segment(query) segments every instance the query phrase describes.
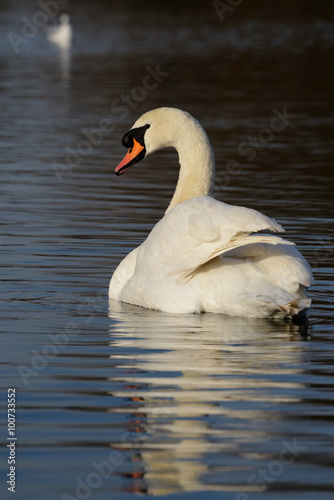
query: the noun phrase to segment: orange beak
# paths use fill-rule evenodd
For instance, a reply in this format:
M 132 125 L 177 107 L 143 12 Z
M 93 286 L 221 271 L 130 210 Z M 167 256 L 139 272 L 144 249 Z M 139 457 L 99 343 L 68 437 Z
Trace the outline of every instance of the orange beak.
M 120 175 L 133 165 L 141 160 L 145 155 L 145 147 L 143 146 L 133 138 L 133 144 L 122 161 L 118 165 L 115 170 L 115 175 Z

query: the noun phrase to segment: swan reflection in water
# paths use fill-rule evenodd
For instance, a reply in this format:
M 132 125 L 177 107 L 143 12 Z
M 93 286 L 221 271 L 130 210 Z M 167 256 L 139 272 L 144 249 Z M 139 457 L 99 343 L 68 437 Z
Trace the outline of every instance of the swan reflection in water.
M 111 356 L 121 375 L 108 380 L 119 389 L 110 391 L 113 397 L 121 398 L 122 404 L 108 410 L 126 415 L 124 432 L 117 443 L 109 443 L 112 448 L 125 453 L 126 458 L 114 473 L 129 483 L 126 490 L 158 494 L 166 494 L 175 491 L 223 490 L 236 491 L 261 491 L 262 486 L 247 485 L 247 480 L 263 451 L 261 447 L 271 438 L 282 408 L 300 401 L 298 393 L 303 386 L 297 367 L 304 355 L 298 326 L 282 322 L 207 314 L 171 315 L 110 300 L 109 304 L 110 330 L 110 344 L 114 352 Z

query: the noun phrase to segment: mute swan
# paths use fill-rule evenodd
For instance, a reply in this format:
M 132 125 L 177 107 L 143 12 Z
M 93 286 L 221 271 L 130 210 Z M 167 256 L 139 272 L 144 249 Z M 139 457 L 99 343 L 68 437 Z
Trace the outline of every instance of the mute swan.
M 115 174 L 120 175 L 133 165 L 153 152 L 166 147 L 174 147 L 179 154 L 180 171 L 175 193 L 164 216 L 156 225 L 143 243 L 127 255 L 117 268 L 110 281 L 109 298 L 170 313 L 212 312 L 245 317 L 290 317 L 305 313 L 311 302 L 307 297 L 306 289 L 313 281 L 311 268 L 293 244 L 276 236 L 252 233 L 264 230 L 284 232 L 283 228 L 274 220 L 252 209 L 229 205 L 212 198 L 215 169 L 213 151 L 208 138 L 200 123 L 189 114 L 178 109 L 165 107 L 150 111 L 141 116 L 124 136 L 121 143 L 129 149 L 125 157 L 115 169 Z
M 45 28 L 48 40 L 53 43 L 57 44 L 63 49 L 69 49 L 71 45 L 72 39 L 72 28 L 70 22 L 70 18 L 68 14 L 62 14 L 60 17 L 60 22 L 59 26 L 49 26 Z

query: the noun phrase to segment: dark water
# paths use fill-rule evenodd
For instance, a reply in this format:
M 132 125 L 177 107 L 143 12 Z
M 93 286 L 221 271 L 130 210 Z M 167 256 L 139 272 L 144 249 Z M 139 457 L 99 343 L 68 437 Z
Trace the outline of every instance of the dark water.
M 7 37 L 10 31 L 22 36 L 23 16 L 31 20 L 40 7 L 34 2 L 1 2 L 0 81 L 2 123 L 0 138 L 2 147 L 1 218 L 2 307 L 1 314 L 3 416 L 6 423 L 7 388 L 17 388 L 16 496 L 7 492 L 7 424 L 2 428 L 1 498 L 103 499 L 174 494 L 169 498 L 270 499 L 331 499 L 334 493 L 333 298 L 334 215 L 333 206 L 333 82 L 334 23 L 325 11 L 303 18 L 292 12 L 264 18 L 255 8 L 240 3 L 222 22 L 211 3 L 160 6 L 156 3 L 69 2 L 67 10 L 71 15 L 75 36 L 72 50 L 65 52 L 47 42 L 42 28 L 21 43 L 16 54 Z M 144 111 L 163 105 L 179 107 L 192 113 L 205 126 L 215 150 L 217 165 L 217 199 L 248 206 L 276 218 L 312 265 L 317 283 L 311 288 L 312 305 L 309 330 L 285 323 L 210 315 L 173 316 L 117 303 L 107 304 L 109 276 L 123 257 L 143 240 L 165 211 L 177 180 L 177 160 L 174 151 L 159 152 L 118 179 L 112 172 L 124 153 L 120 137 Z M 272 130 L 279 112 L 285 116 L 282 130 Z

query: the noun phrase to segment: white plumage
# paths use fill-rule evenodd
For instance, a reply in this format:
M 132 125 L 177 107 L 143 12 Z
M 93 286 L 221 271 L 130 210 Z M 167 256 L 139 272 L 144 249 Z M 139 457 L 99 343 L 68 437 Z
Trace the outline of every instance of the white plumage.
M 60 24 L 57 26 L 48 26 L 45 28 L 47 37 L 52 43 L 57 44 L 60 48 L 64 49 L 68 49 L 71 47 L 72 39 L 72 28 L 70 22 L 70 18 L 68 14 L 62 14 L 60 17 Z
M 127 136 L 137 142 L 136 155 L 141 143 L 145 156 L 163 147 L 173 146 L 178 150 L 180 161 L 180 174 L 175 194 L 165 215 L 155 226 L 145 241 L 122 261 L 110 280 L 109 298 L 171 313 L 211 312 L 248 317 L 290 317 L 303 312 L 311 305 L 305 289 L 312 283 L 312 273 L 309 265 L 292 243 L 275 236 L 254 233 L 264 230 L 279 232 L 285 231 L 273 220 L 254 210 L 222 203 L 207 195 L 212 193 L 214 174 L 214 157 L 208 138 L 200 124 L 186 112 L 172 108 L 160 108 L 144 114 L 135 124 Z M 117 174 L 137 161 L 132 152 L 134 148 L 130 147 L 129 153 L 116 170 Z

